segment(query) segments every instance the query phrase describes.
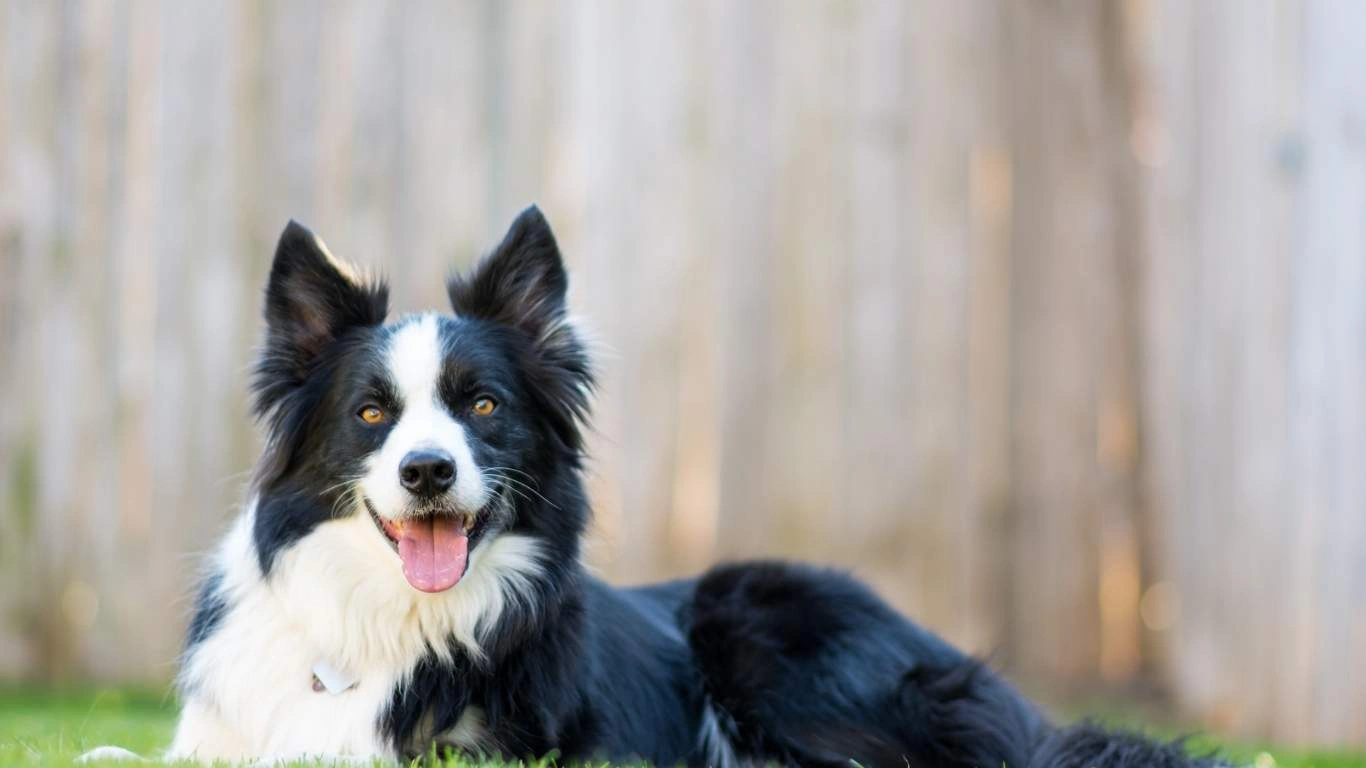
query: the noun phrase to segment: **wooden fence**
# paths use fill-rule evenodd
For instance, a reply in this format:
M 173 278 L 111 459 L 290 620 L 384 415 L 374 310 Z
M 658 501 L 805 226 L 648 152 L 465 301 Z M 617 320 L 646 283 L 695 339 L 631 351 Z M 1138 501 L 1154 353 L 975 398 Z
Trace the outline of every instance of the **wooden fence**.
M 260 438 L 246 416 L 245 391 L 271 243 L 289 216 L 308 222 L 342 256 L 387 271 L 401 309 L 441 307 L 440 276 L 492 244 L 520 206 L 539 200 L 556 227 L 574 270 L 573 302 L 599 337 L 603 381 L 593 444 L 594 564 L 612 578 L 635 580 L 685 573 L 725 556 L 790 555 L 843 565 L 872 581 L 899 606 L 1041 690 L 1073 692 L 1104 683 L 1160 682 L 1198 720 L 1233 732 L 1287 740 L 1366 743 L 1366 77 L 1366 6 L 1347 0 L 1051 2 L 325 2 L 50 2 L 0 1 L 0 679 L 168 679 L 196 559 L 235 510 Z

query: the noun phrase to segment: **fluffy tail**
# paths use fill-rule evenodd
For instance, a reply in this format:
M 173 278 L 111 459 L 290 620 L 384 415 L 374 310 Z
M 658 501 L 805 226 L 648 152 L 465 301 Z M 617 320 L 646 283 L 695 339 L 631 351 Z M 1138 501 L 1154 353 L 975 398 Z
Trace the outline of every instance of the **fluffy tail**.
M 1083 723 L 1053 730 L 1033 751 L 1029 768 L 1231 768 L 1232 764 L 1212 756 L 1190 756 L 1183 742 L 1179 740 L 1168 742 L 1155 741 L 1135 733 L 1107 729 L 1092 723 Z
M 901 752 L 888 759 L 885 748 L 873 764 L 911 766 L 1005 766 L 1009 768 L 1232 768 L 1232 764 L 1210 755 L 1192 756 L 1183 741 L 1159 741 L 1135 732 L 1107 728 L 1088 721 L 1062 728 L 1051 725 L 980 662 L 970 661 L 938 671 L 919 670 L 904 677 L 896 707 L 900 712 L 902 726 L 892 744 Z

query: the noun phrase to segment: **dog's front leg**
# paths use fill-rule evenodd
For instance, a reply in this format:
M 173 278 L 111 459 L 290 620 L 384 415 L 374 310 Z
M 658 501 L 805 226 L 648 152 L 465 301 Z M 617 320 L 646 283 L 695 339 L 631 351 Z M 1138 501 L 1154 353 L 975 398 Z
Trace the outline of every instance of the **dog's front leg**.
M 220 715 L 202 701 L 192 697 L 186 701 L 182 709 L 174 738 L 166 754 L 167 761 L 179 760 L 240 762 L 256 758 L 252 748 L 244 739 L 225 723 Z

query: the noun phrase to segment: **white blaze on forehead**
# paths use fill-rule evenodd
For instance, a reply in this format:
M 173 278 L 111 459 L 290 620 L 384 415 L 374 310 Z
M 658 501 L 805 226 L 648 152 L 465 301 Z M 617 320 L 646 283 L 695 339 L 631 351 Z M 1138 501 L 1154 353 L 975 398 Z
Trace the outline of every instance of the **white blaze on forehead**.
M 442 368 L 443 356 L 437 319 L 430 315 L 424 315 L 400 327 L 391 337 L 388 352 L 388 367 L 404 401 L 431 398 L 435 396 Z
M 421 449 L 439 449 L 449 454 L 456 464 L 456 481 L 452 492 L 458 506 L 467 511 L 476 511 L 486 503 L 488 495 L 462 425 L 454 418 L 440 397 L 439 388 L 444 360 L 438 318 L 432 315 L 424 315 L 400 327 L 390 338 L 386 363 L 401 401 L 401 410 L 380 451 L 371 457 L 362 488 L 380 515 L 399 517 L 409 502 L 409 495 L 399 482 L 399 464 L 410 451 Z

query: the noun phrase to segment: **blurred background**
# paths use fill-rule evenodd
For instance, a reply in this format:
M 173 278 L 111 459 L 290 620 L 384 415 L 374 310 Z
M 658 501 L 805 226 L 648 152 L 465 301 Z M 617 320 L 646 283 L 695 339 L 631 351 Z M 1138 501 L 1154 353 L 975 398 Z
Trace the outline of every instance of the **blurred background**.
M 399 310 L 445 307 L 441 277 L 493 245 L 517 211 L 534 200 L 547 212 L 574 272 L 573 304 L 599 338 L 602 385 L 592 443 L 593 566 L 617 581 L 687 574 L 721 558 L 780 554 L 840 565 L 871 581 L 898 606 L 1065 708 L 1096 696 L 1155 701 L 1197 728 L 1295 743 L 1366 745 L 1366 4 L 1350 0 L 855 2 L 140 2 L 0 0 L 0 682 L 165 682 L 171 677 L 197 560 L 236 510 L 260 443 L 245 397 L 273 240 L 290 216 L 311 225 L 341 257 L 387 271 Z

